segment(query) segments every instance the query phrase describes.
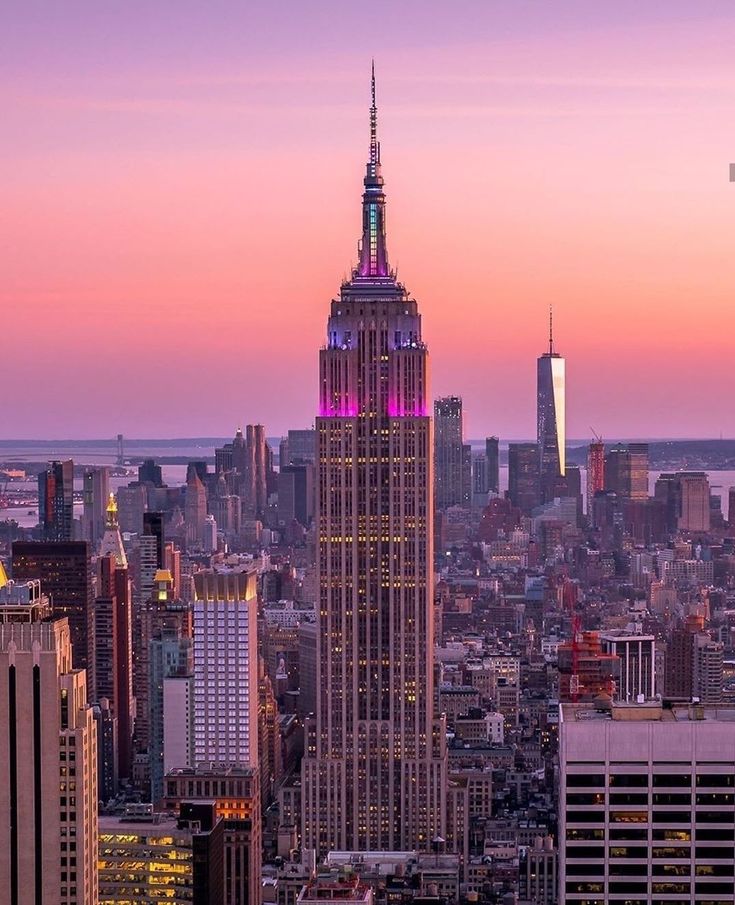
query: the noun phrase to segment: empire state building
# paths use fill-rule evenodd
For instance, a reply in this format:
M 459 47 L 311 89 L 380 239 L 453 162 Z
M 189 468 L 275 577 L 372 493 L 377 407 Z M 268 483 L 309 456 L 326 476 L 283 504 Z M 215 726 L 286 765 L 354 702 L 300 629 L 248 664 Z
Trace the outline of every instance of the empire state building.
M 419 306 L 389 267 L 386 241 L 385 208 L 373 71 L 370 117 L 370 152 L 364 183 L 359 262 L 331 304 L 326 345 L 320 352 L 317 505 L 319 592 L 316 713 L 307 720 L 302 790 L 303 845 L 322 855 L 331 850 L 426 850 L 437 836 L 445 837 L 447 770 L 444 721 L 433 713 L 433 667 L 432 424 L 428 411 L 428 352 L 422 340 Z

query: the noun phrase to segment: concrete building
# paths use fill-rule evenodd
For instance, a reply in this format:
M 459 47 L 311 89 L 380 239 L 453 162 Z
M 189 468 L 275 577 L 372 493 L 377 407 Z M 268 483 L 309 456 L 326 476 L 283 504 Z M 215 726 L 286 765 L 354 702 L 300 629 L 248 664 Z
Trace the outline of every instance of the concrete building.
M 224 905 L 260 905 L 261 887 L 261 823 L 260 778 L 258 768 L 227 764 L 212 764 L 205 767 L 173 770 L 165 776 L 163 810 L 177 812 L 183 802 L 214 801 L 217 816 L 224 820 L 224 897 L 218 901 Z
M 733 846 L 733 775 L 735 771 L 735 708 L 686 705 L 666 709 L 656 702 L 639 705 L 612 704 L 609 700 L 590 704 L 563 704 L 560 709 L 560 746 L 559 865 L 561 902 L 651 902 L 735 901 L 735 850 Z
M 255 572 L 203 572 L 194 574 L 195 596 L 193 607 L 194 634 L 194 762 L 198 764 L 211 762 L 253 765 L 258 763 L 257 581 Z
M 558 900 L 559 891 L 558 884 L 558 853 L 554 846 L 553 837 L 548 835 L 543 837 L 537 837 L 532 845 L 527 848 L 521 858 L 520 865 L 520 886 L 518 899 L 520 903 L 533 903 L 533 905 L 554 905 Z
M 508 494 L 511 504 L 516 507 L 525 515 L 529 515 L 534 507 L 538 505 L 540 497 L 539 449 L 537 444 L 529 443 L 510 443 L 509 448 L 509 481 Z
M 469 504 L 470 487 L 465 482 L 465 476 L 463 436 L 463 419 L 462 398 L 454 396 L 437 398 L 434 403 L 434 430 L 435 486 L 434 501 L 437 509 L 444 509 L 454 506 L 465 506 Z
M 707 474 L 703 472 L 682 472 L 677 474 L 680 501 L 677 526 L 679 531 L 698 533 L 704 533 L 710 530 L 710 487 Z
M 90 543 L 95 550 L 105 531 L 107 517 L 106 512 L 109 496 L 109 468 L 103 466 L 86 469 L 83 478 L 83 497 L 82 538 Z
M 37 581 L 20 584 L 10 583 L 0 590 L 0 724 L 4 727 L 0 737 L 0 902 L 15 905 L 97 905 L 97 743 L 93 709 L 87 704 L 85 671 L 72 668 L 71 632 L 67 618 L 51 619 L 49 605 Z
M 222 905 L 224 890 L 224 822 L 217 816 L 214 802 L 188 802 L 181 805 L 179 816 L 154 814 L 150 805 L 131 806 L 123 816 L 102 816 L 99 822 L 99 905 L 159 905 L 164 901 L 173 905 Z

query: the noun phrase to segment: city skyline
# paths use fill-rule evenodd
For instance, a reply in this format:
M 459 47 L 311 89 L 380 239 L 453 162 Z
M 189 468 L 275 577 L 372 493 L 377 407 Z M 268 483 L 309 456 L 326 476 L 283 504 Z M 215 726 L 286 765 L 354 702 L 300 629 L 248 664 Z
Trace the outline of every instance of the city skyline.
M 69 16 L 32 20 L 20 5 L 10 13 L 11 45 L 3 63 L 7 182 L 0 228 L 4 260 L 5 372 L 25 390 L 4 402 L 3 436 L 74 436 L 227 434 L 234 416 L 264 423 L 275 436 L 299 421 L 318 396 L 307 351 L 318 343 L 321 299 L 335 294 L 334 261 L 347 273 L 355 259 L 355 163 L 364 111 L 364 72 L 374 54 L 381 82 L 384 135 L 391 143 L 391 203 L 388 216 L 399 273 L 408 272 L 428 318 L 436 395 L 463 396 L 469 436 L 533 437 L 534 361 L 544 344 L 547 303 L 554 303 L 559 341 L 569 365 L 568 434 L 585 437 L 590 423 L 605 436 L 693 437 L 735 434 L 725 406 L 701 405 L 703 381 L 711 398 L 727 400 L 730 386 L 725 341 L 732 322 L 728 288 L 735 275 L 729 249 L 733 199 L 726 179 L 732 144 L 727 128 L 732 76 L 728 38 L 732 16 L 724 3 L 697 12 L 684 3 L 669 4 L 666 13 L 625 4 L 602 10 L 578 3 L 550 4 L 530 17 L 496 4 L 462 4 L 456 13 L 432 7 L 433 17 L 380 8 L 386 24 L 380 45 L 356 28 L 355 13 L 319 3 L 320 16 L 297 11 L 286 22 L 257 10 L 245 27 L 234 6 L 220 23 L 205 21 L 192 3 L 179 8 L 176 29 L 160 11 L 147 10 L 143 21 L 110 20 L 83 2 Z M 145 394 L 151 359 L 170 362 L 157 372 L 166 407 L 138 407 L 130 401 Z M 305 168 L 321 199 L 308 207 L 308 230 L 299 211 Z M 60 394 L 85 400 L 70 410 L 48 404 L 49 380 Z M 210 373 L 200 366 L 203 347 L 217 354 L 219 366 Z M 289 319 L 273 322 L 274 304 L 287 299 Z M 439 200 L 427 189 L 439 175 L 445 188 Z M 190 393 L 174 393 L 183 375 Z

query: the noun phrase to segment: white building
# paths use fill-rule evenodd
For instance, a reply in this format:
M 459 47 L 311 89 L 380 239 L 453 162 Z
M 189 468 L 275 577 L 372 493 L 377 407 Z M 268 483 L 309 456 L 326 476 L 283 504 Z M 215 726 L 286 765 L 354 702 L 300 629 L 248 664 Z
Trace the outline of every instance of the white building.
M 562 704 L 560 717 L 559 900 L 564 903 L 735 901 L 735 848 L 732 835 L 735 818 L 735 708 L 688 705 L 666 709 L 658 703 L 616 704 Z
M 163 767 L 164 775 L 173 769 L 193 766 L 193 676 L 173 676 L 164 678 L 163 683 Z
M 258 698 L 256 572 L 218 572 L 204 571 L 194 574 L 195 598 L 193 607 L 194 629 L 194 690 L 193 751 L 195 765 L 210 763 L 235 763 L 255 765 L 258 761 L 257 726 Z

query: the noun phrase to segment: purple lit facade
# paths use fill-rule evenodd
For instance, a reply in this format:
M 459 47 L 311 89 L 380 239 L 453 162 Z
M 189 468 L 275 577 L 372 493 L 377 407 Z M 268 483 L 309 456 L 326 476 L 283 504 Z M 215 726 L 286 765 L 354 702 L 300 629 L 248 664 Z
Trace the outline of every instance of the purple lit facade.
M 370 156 L 364 181 L 363 230 L 358 264 L 331 304 L 327 342 L 320 354 L 320 415 L 317 421 L 318 464 L 317 509 L 320 584 L 317 712 L 307 720 L 302 784 L 304 845 L 322 855 L 331 849 L 350 850 L 426 849 L 437 834 L 445 837 L 447 770 L 444 721 L 435 717 L 433 705 L 432 536 L 432 423 L 428 413 L 428 354 L 421 340 L 421 321 L 417 305 L 389 267 L 385 231 L 385 201 L 376 126 L 375 81 L 370 116 Z

